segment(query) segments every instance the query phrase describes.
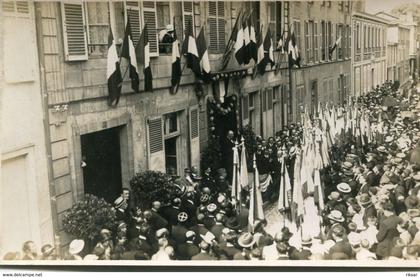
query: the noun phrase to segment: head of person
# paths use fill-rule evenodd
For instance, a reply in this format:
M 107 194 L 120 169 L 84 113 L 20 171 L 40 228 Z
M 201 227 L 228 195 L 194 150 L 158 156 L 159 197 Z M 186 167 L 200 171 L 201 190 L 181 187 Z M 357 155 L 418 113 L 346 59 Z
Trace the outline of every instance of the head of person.
M 22 248 L 22 252 L 25 254 L 36 255 L 37 253 L 37 251 L 35 243 L 32 241 L 26 241 L 25 243 L 24 241 Z
M 122 189 L 122 193 L 121 195 L 124 200 L 128 201 L 128 200 L 130 196 L 130 190 L 128 188 L 124 188 Z
M 230 129 L 227 133 L 227 138 L 229 139 L 233 139 L 234 137 L 234 132 L 231 130 Z

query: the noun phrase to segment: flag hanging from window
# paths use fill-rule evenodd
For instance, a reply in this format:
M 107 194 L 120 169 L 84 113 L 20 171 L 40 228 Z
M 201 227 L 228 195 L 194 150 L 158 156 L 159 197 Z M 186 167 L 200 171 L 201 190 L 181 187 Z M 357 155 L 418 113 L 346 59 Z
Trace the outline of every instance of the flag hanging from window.
M 172 44 L 172 66 L 171 81 L 172 91 L 175 92 L 177 91 L 181 78 L 182 73 L 180 57 L 179 41 L 176 34 L 176 29 L 174 25 L 174 30 L 173 37 L 174 35 L 174 40 Z
M 258 47 L 256 37 L 256 31 L 255 29 L 257 25 L 255 15 L 253 11 L 250 16 L 248 21 L 249 31 L 249 38 L 250 42 L 249 43 L 249 54 L 251 59 L 253 59 L 255 63 L 257 63 L 258 57 Z
M 235 49 L 234 50 L 235 47 L 239 29 L 243 29 L 240 25 L 241 20 L 242 10 L 241 10 L 238 15 L 235 22 L 234 26 L 226 47 L 222 60 L 222 66 L 221 70 L 224 70 L 228 64 L 229 61 L 232 53 Z
M 299 51 L 298 47 L 296 43 L 296 38 L 294 32 L 294 30 L 292 29 L 287 40 L 287 46 L 289 61 L 289 68 L 292 68 L 294 64 L 295 65 L 297 65 L 300 69 L 300 60 L 301 60 Z
M 243 53 L 244 63 L 245 65 L 249 64 L 250 60 L 251 60 L 250 49 L 250 34 L 248 22 L 251 16 L 251 14 L 249 14 L 247 19 L 245 20 L 243 20 L 243 29 L 244 45 L 244 49 Z
M 258 59 L 258 65 L 257 63 L 258 72 L 262 75 L 265 73 L 266 67 L 269 63 L 271 66 L 271 68 L 274 64 L 274 60 L 273 43 L 272 41 L 270 28 L 268 28 L 267 33 L 262 43 L 262 31 L 261 29 L 261 34 L 259 38 Z
M 153 79 L 152 72 L 150 64 L 150 44 L 148 40 L 148 34 L 147 25 L 146 23 L 141 34 L 137 48 L 139 52 L 140 61 L 143 65 L 144 81 L 145 91 L 153 91 Z
M 243 22 L 245 18 L 245 14 L 242 19 L 242 23 L 240 24 L 238 24 L 238 29 L 236 33 L 236 39 L 235 43 L 234 48 L 235 57 L 239 65 L 245 64 L 244 63 L 244 54 L 245 50 L 244 46 L 244 27 Z
M 111 105 L 115 104 L 116 105 L 118 104 L 121 93 L 122 83 L 122 77 L 120 69 L 120 63 L 112 31 L 111 27 L 109 30 L 108 42 L 107 63 L 107 81 L 108 85 L 109 103 Z
M 187 30 L 186 31 L 185 36 L 182 48 L 182 53 L 186 58 L 187 67 L 191 69 L 194 73 L 196 77 L 200 78 L 201 76 L 201 68 L 200 68 L 198 52 L 197 47 L 196 40 L 193 34 L 192 27 L 190 26 L 185 29 Z M 191 22 L 188 23 L 191 24 Z
M 137 65 L 137 61 L 134 44 L 133 45 L 132 34 L 130 24 L 130 19 L 128 18 L 126 27 L 124 37 L 121 53 L 121 57 L 125 58 L 128 61 L 129 65 L 129 76 L 131 80 L 131 85 L 132 89 L 136 92 L 139 92 L 139 77 Z
M 199 59 L 202 66 L 202 77 L 203 81 L 208 82 L 210 82 L 211 77 L 210 68 L 210 64 L 208 55 L 208 51 L 206 41 L 205 39 L 204 28 L 202 27 L 200 32 L 197 38 L 197 50 Z
M 331 60 L 332 56 L 332 55 L 336 48 L 337 48 L 341 41 L 342 37 L 340 36 L 335 42 L 331 49 L 329 51 L 329 57 Z

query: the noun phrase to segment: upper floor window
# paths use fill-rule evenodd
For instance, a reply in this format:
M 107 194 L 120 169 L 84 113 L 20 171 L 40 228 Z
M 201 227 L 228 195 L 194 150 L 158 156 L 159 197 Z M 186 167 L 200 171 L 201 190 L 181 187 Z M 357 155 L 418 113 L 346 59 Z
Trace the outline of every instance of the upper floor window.
M 272 33 L 272 38 L 274 42 L 277 42 L 280 38 L 282 34 L 281 26 L 282 22 L 281 7 L 282 2 L 276 2 L 269 2 L 267 3 L 269 19 L 269 26 Z
M 208 1 L 208 22 L 210 38 L 209 41 L 209 50 L 214 53 L 222 53 L 225 48 L 225 3 L 222 1 Z
M 106 54 L 108 49 L 107 45 L 108 41 L 109 25 L 109 6 L 108 2 L 86 2 L 86 12 L 88 31 L 88 47 L 89 55 L 96 56 L 101 56 Z

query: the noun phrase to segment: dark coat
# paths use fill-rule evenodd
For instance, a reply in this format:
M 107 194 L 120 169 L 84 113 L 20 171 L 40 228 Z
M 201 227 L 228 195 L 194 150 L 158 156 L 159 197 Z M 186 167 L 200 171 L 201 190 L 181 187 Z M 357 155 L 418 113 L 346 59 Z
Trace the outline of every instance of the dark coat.
M 172 230 L 171 235 L 174 240 L 176 244 L 180 244 L 185 242 L 186 240 L 186 234 L 188 230 L 184 226 L 180 225 L 174 225 L 176 226 L 172 226 Z
M 223 224 L 219 223 L 220 224 L 216 223 L 215 222 L 215 226 L 214 224 L 210 229 L 210 232 L 213 233 L 217 240 L 217 241 L 221 242 L 219 241 L 222 233 L 222 230 L 226 227 Z
M 311 251 L 304 249 L 300 250 L 300 251 L 295 248 L 293 248 L 290 252 L 289 256 L 290 260 L 309 260 L 310 256 L 312 255 Z
M 393 239 L 401 234 L 397 231 L 397 226 L 402 220 L 401 218 L 395 215 L 391 215 L 383 220 L 380 224 L 377 236 L 378 243 L 377 247 L 376 254 L 381 257 L 388 257 L 393 246 Z
M 343 241 L 336 242 L 330 249 L 328 255 L 329 259 L 331 259 L 334 253 L 343 253 L 347 255 L 350 259 L 352 257 L 353 253 L 350 243 L 346 240 L 341 240 Z
M 370 217 L 377 217 L 377 211 L 373 204 L 371 204 L 371 205 L 365 208 L 363 216 L 363 221 L 365 226 L 367 226 L 367 219 Z
M 220 251 L 226 256 L 228 260 L 233 260 L 235 255 L 240 254 L 241 252 L 240 250 L 233 246 L 228 246 L 225 244 L 221 246 L 220 247 Z
M 179 260 L 191 260 L 192 257 L 200 253 L 200 251 L 199 247 L 194 244 L 190 242 L 186 242 L 179 245 L 178 244 L 177 251 L 177 256 Z
M 151 217 L 148 221 L 151 226 L 154 230 L 158 230 L 162 228 L 167 228 L 168 226 L 168 221 L 158 213 L 156 211 L 152 210 L 151 211 L 152 216 Z

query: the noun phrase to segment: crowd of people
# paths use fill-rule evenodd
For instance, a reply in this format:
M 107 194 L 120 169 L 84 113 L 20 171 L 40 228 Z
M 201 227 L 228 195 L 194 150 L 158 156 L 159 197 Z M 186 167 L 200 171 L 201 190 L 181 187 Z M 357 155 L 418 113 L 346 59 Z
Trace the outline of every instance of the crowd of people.
M 247 195 L 239 202 L 231 198 L 231 183 L 224 168 L 214 171 L 206 169 L 201 177 L 197 167 L 185 168 L 185 175 L 173 181 L 180 191 L 174 196 L 170 205 L 163 205 L 158 201 L 153 201 L 147 209 L 138 209 L 133 205 L 129 189 L 125 189 L 114 203 L 118 224 L 115 230 L 103 229 L 92 250 L 88 249 L 83 240 L 77 238 L 71 242 L 65 255 L 58 256 L 52 245 L 44 245 L 39 255 L 33 241 L 24 242 L 22 253 L 8 253 L 3 259 L 46 260 L 64 259 L 69 260 L 154 260 L 159 261 L 182 260 L 401 260 L 417 260 L 420 252 L 420 130 L 416 112 L 420 97 L 414 87 L 408 94 L 398 93 L 389 81 L 358 100 L 358 107 L 369 115 L 372 139 L 361 141 L 348 134 L 343 134 L 335 141 L 330 150 L 330 163 L 320 172 L 326 204 L 320 215 L 322 225 L 318 234 L 309 235 L 280 221 L 276 232 L 271 234 L 266 231 L 267 221 L 248 222 L 249 205 Z M 285 162 L 289 176 L 293 176 L 296 153 L 300 149 L 304 125 L 298 123 L 287 126 L 275 136 L 267 139 L 257 138 L 256 161 L 260 174 L 272 176 L 271 184 L 264 193 L 266 201 L 276 201 L 278 196 L 281 161 Z M 391 97 L 399 103 L 383 105 L 386 97 Z M 229 140 L 233 143 L 233 136 L 229 133 Z M 287 217 L 287 210 L 282 216 Z

